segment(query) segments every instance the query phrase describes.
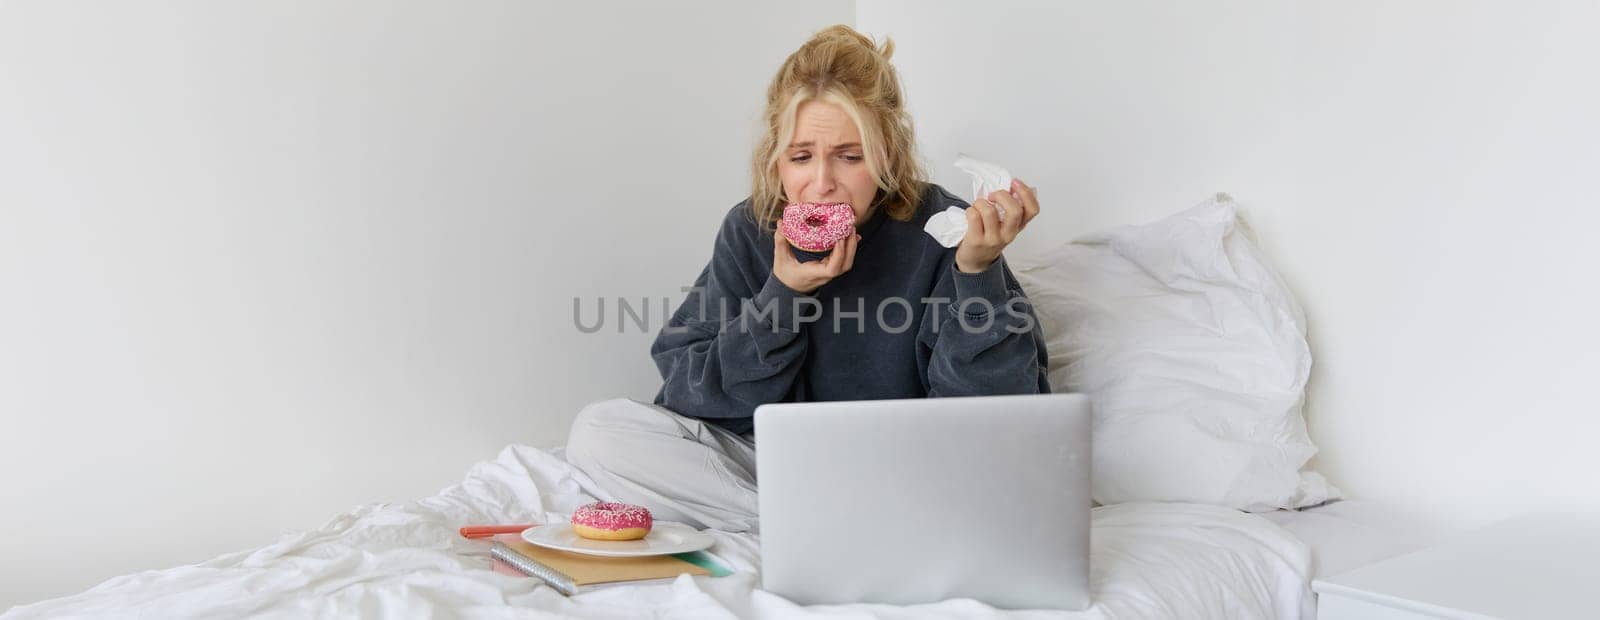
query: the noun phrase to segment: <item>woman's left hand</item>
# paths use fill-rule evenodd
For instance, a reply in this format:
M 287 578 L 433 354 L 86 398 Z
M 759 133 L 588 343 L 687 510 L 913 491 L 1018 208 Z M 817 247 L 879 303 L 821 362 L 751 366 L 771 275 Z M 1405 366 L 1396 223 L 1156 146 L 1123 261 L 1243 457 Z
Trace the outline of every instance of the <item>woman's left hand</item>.
M 968 229 L 956 252 L 956 266 L 961 272 L 976 273 L 987 269 L 1040 211 L 1035 189 L 1014 178 L 1009 191 L 994 191 L 985 199 L 977 199 L 966 210 Z M 995 208 L 997 203 L 1006 215 L 1003 222 Z

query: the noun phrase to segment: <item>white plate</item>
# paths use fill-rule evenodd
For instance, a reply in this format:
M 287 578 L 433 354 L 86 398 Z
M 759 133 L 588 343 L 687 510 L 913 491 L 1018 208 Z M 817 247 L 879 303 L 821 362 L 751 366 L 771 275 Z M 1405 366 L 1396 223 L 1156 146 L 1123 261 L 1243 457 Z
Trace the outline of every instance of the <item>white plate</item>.
M 667 521 L 655 521 L 652 526 L 652 530 L 642 539 L 623 541 L 596 540 L 584 538 L 575 533 L 569 523 L 561 523 L 542 525 L 524 530 L 521 535 L 523 539 L 532 544 L 553 549 L 591 555 L 611 557 L 632 557 L 662 555 L 691 552 L 708 548 L 714 545 L 715 539 L 685 524 Z

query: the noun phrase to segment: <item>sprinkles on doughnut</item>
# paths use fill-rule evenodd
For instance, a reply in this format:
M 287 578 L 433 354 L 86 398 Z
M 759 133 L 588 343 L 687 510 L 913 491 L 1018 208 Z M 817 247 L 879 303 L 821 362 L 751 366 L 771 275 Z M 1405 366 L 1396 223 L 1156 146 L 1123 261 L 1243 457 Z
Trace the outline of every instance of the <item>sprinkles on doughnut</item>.
M 646 507 L 616 502 L 607 502 L 601 501 L 581 506 L 575 510 L 570 520 L 572 528 L 580 537 L 599 540 L 632 540 L 644 538 L 651 530 L 653 523 L 652 515 Z
M 785 207 L 778 229 L 792 245 L 801 250 L 812 252 L 824 252 L 832 249 L 837 242 L 854 234 L 855 216 L 853 208 L 848 203 L 791 203 Z

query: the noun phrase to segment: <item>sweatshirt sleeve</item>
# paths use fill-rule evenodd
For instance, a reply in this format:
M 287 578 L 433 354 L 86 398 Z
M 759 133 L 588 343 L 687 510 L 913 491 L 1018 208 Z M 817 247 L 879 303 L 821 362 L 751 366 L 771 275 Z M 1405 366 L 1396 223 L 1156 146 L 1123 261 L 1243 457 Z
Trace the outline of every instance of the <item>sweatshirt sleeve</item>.
M 1048 356 L 1041 327 L 1031 304 L 1002 256 L 982 272 L 967 274 L 957 269 L 952 258 L 944 268 L 933 297 L 948 303 L 926 305 L 919 336 L 919 360 L 926 360 L 923 375 L 929 397 L 1050 393 L 1047 374 Z
M 682 415 L 698 418 L 749 418 L 760 404 L 782 401 L 791 391 L 806 354 L 806 341 L 799 330 L 804 326 L 795 319 L 796 311 L 807 312 L 807 305 L 816 305 L 816 299 L 790 289 L 772 274 L 769 259 L 759 253 L 771 254 L 772 237 L 758 233 L 755 222 L 736 206 L 719 231 L 710 262 L 701 272 L 685 299 L 653 341 L 650 353 L 664 381 L 655 402 Z

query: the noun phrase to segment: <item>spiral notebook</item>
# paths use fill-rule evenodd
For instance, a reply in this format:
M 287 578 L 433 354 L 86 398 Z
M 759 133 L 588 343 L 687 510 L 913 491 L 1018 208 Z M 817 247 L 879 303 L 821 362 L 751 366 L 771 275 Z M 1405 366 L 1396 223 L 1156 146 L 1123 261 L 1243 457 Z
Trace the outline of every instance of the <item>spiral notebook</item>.
M 567 576 L 580 590 L 595 587 L 672 582 L 681 574 L 702 575 L 717 577 L 729 575 L 732 571 L 705 551 L 669 555 L 634 557 L 604 557 L 579 554 L 532 545 L 514 534 L 495 535 L 494 540 L 502 543 L 518 554 L 542 564 Z M 527 576 L 522 571 L 495 557 L 492 570 L 514 576 Z

